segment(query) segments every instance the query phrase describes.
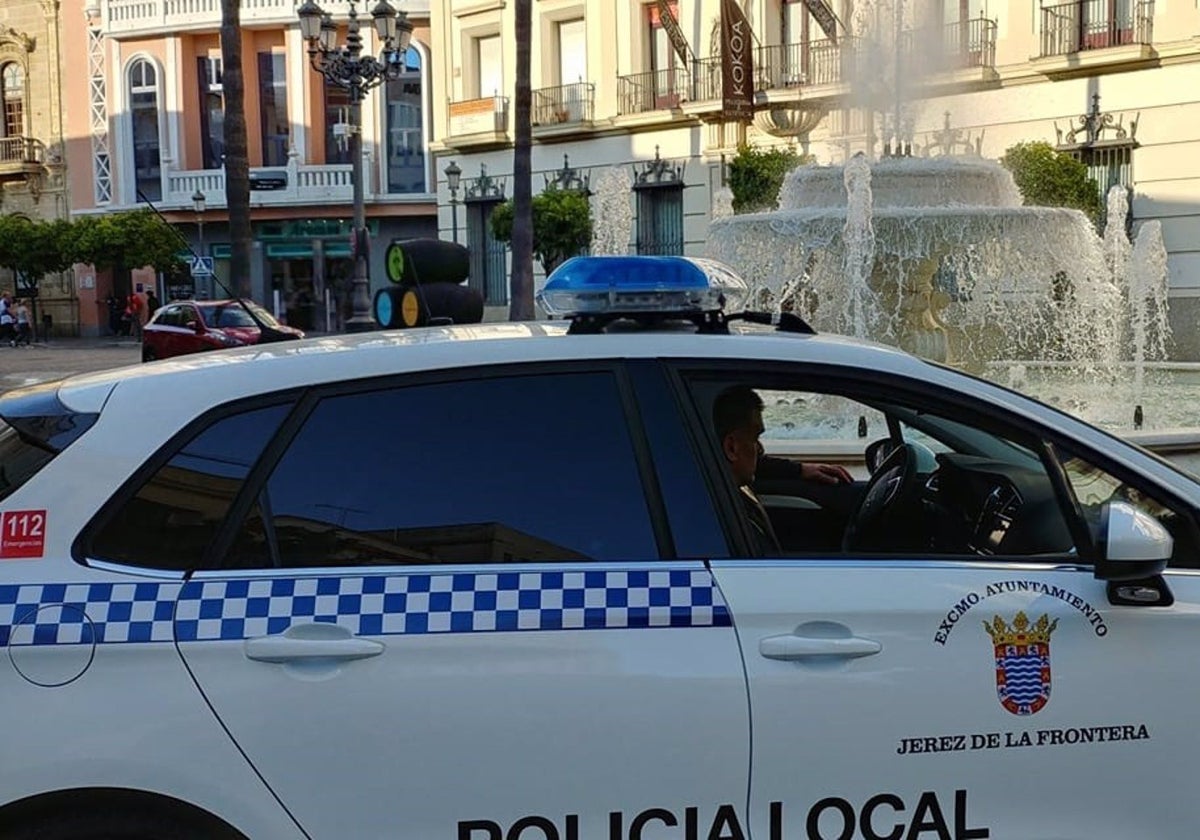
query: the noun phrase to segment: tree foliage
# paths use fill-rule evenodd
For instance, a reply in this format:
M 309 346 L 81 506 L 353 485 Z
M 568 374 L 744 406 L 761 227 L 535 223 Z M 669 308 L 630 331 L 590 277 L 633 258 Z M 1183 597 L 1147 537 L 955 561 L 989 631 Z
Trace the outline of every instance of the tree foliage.
M 0 264 L 19 272 L 28 284 L 35 287 L 45 274 L 63 271 L 72 265 L 71 225 L 64 220 L 44 221 L 34 221 L 22 216 L 10 215 L 0 216 Z
M 1085 165 L 1068 154 L 1059 151 L 1044 141 L 1021 142 L 1008 148 L 999 162 L 1010 171 L 1026 205 L 1066 207 L 1082 210 L 1094 223 L 1101 217 L 1102 201 L 1098 184 L 1089 175 Z
M 777 209 L 779 190 L 787 173 L 798 166 L 814 162 L 812 156 L 801 154 L 791 147 L 783 148 L 757 149 L 744 144 L 729 164 L 728 183 L 733 195 L 733 209 L 735 213 L 757 212 Z
M 593 224 L 588 198 L 583 192 L 561 189 L 551 186 L 532 199 L 532 252 L 548 274 L 563 261 L 584 251 L 591 243 Z M 493 210 L 490 222 L 493 234 L 498 241 L 509 243 L 513 241 L 514 215 L 513 201 L 509 200 Z
M 101 270 L 150 266 L 160 271 L 170 271 L 180 263 L 177 254 L 181 247 L 180 239 L 176 231 L 156 216 L 150 209 L 144 209 L 98 216 L 84 216 L 72 223 L 70 232 L 66 238 L 71 257 L 70 262 L 89 263 Z

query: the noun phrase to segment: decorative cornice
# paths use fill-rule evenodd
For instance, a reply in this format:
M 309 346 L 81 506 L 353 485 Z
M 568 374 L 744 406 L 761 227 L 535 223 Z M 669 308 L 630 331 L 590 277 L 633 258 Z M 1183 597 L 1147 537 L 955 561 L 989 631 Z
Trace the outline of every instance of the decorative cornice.
M 0 48 L 9 43 L 14 45 L 28 53 L 32 53 L 36 46 L 36 38 L 29 36 L 10 27 L 0 27 Z

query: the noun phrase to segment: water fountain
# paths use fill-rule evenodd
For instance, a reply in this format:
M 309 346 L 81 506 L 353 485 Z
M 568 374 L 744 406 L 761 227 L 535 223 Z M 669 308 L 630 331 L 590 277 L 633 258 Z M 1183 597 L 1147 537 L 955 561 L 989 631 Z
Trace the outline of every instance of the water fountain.
M 1110 364 L 1120 356 L 1122 295 L 1106 264 L 1100 242 L 1086 215 L 1074 210 L 1023 206 L 1010 174 L 994 161 L 967 158 L 887 159 L 871 164 L 859 155 L 844 167 L 803 166 L 786 176 L 777 211 L 720 218 L 710 227 L 709 254 L 737 269 L 755 289 L 759 302 L 800 310 L 819 329 L 874 338 L 930 358 L 978 369 L 996 358 L 1044 358 L 1099 365 Z
M 756 305 L 797 311 L 821 330 L 872 338 L 1024 388 L 1048 369 L 1096 387 L 1095 398 L 1062 397 L 1063 407 L 1110 426 L 1129 426 L 1132 400 L 1141 400 L 1146 360 L 1165 359 L 1168 336 L 1165 317 L 1166 261 L 1158 227 L 1148 222 L 1132 247 L 1126 234 L 1128 203 L 1124 188 L 1110 193 L 1106 234 L 1102 240 L 1086 215 L 1073 209 L 1025 206 L 1010 174 L 1000 164 L 975 155 L 912 157 L 912 126 L 919 103 L 911 96 L 923 71 L 938 66 L 937 45 L 906 51 L 921 58 L 922 66 L 901 67 L 902 0 L 877 0 L 868 13 L 856 14 L 857 53 L 849 66 L 865 69 L 852 80 L 848 101 L 869 111 L 868 149 L 841 166 L 802 166 L 786 176 L 776 212 L 714 217 L 708 239 L 708 255 L 731 265 L 751 284 Z M 877 139 L 882 149 L 880 160 L 870 161 Z M 1119 390 L 1128 383 L 1130 367 L 1134 370 L 1132 392 Z M 1108 416 L 1119 407 L 1122 420 Z

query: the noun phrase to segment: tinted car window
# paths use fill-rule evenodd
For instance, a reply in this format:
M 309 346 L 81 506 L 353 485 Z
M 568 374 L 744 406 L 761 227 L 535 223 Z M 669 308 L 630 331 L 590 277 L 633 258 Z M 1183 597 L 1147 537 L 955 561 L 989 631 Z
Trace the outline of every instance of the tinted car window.
M 248 472 L 290 409 L 290 404 L 281 404 L 229 416 L 219 420 L 198 433 L 139 489 L 135 495 L 112 514 L 92 539 L 88 554 L 92 557 L 125 564 L 183 571 L 198 567 L 207 548 L 226 515 Z
M 318 404 L 274 470 L 234 544 L 228 565 L 322 566 L 326 565 L 642 559 L 658 556 L 639 473 L 614 377 L 606 372 L 497 378 L 417 386 L 325 398 Z

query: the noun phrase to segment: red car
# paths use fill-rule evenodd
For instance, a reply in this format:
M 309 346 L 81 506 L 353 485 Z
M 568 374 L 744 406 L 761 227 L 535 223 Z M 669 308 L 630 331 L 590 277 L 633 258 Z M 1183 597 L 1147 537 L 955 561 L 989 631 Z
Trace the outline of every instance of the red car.
M 255 318 L 275 333 L 274 339 L 299 339 L 304 337 L 303 331 L 280 324 L 267 310 L 249 301 L 218 300 L 214 301 L 173 301 L 161 307 L 143 328 L 142 347 L 142 360 L 149 361 L 198 352 L 259 343 L 262 332 Z M 254 313 L 254 318 L 248 313 L 247 307 Z

